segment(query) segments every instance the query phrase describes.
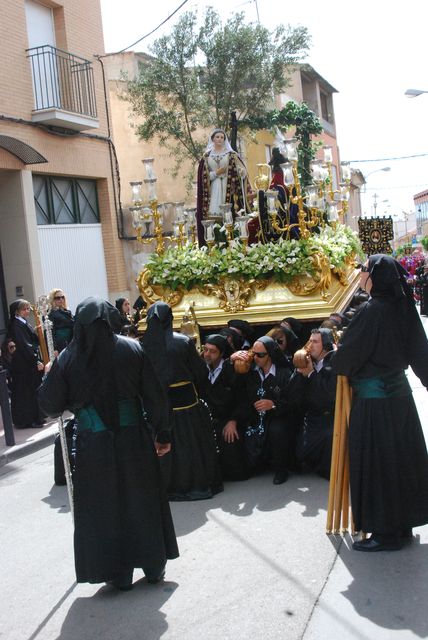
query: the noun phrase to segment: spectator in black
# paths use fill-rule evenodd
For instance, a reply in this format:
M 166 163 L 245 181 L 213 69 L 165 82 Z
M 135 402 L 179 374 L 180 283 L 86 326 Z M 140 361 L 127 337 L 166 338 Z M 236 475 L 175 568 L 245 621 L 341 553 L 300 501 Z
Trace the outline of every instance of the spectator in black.
M 48 298 L 51 309 L 48 315 L 49 319 L 52 323 L 52 334 L 55 352 L 59 353 L 71 342 L 73 335 L 74 319 L 72 314 L 68 307 L 66 297 L 64 293 L 61 289 L 56 288 L 50 291 Z
M 115 302 L 115 308 L 119 311 L 120 317 L 121 327 L 132 324 L 132 319 L 130 313 L 131 308 L 130 301 L 124 297 L 119 297 Z
M 40 384 L 44 367 L 39 357 L 39 342 L 37 334 L 27 321 L 31 311 L 31 304 L 25 300 L 17 300 L 10 305 L 10 321 L 8 329 L 8 335 L 15 344 L 16 348 L 11 361 L 11 408 L 13 424 L 17 428 L 34 428 L 41 427 L 43 423 L 37 400 L 37 389 Z

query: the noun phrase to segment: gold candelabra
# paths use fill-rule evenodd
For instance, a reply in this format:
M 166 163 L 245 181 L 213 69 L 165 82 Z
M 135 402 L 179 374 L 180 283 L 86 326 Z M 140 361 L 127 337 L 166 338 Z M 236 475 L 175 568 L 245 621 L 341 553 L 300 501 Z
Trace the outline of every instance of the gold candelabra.
M 196 220 L 195 209 L 184 210 L 184 202 L 159 204 L 156 193 L 156 184 L 157 180 L 153 168 L 153 158 L 149 158 L 142 161 L 146 169 L 146 177 L 144 181 L 148 190 L 148 206 L 143 206 L 142 187 L 142 181 L 131 182 L 133 204 L 130 208 L 133 223 L 137 236 L 137 241 L 144 245 L 155 243 L 155 250 L 158 255 L 162 255 L 165 250 L 165 240 L 182 248 L 189 242 L 196 244 Z M 173 233 L 169 234 L 165 233 L 164 224 L 164 217 L 166 210 L 170 206 L 174 207 L 175 218 L 172 223 Z M 150 233 L 153 224 L 153 234 Z

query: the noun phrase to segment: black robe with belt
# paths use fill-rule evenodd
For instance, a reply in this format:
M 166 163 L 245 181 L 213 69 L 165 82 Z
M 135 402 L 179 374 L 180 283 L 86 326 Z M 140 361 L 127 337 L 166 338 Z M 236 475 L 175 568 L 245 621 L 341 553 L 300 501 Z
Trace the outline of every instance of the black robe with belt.
M 11 382 L 11 405 L 12 419 L 15 426 L 19 428 L 28 427 L 41 422 L 40 412 L 37 401 L 37 389 L 41 381 L 42 373 L 38 371 L 37 364 L 39 360 L 39 355 L 38 351 L 39 343 L 37 335 L 33 328 L 15 317 L 11 322 L 9 328 L 9 335 L 15 343 L 16 349 L 12 355 L 10 368 Z
M 351 501 L 356 530 L 385 534 L 398 533 L 402 530 L 428 523 L 428 456 L 420 421 L 410 389 L 402 381 L 398 386 L 393 380 L 404 379 L 404 370 L 410 365 L 424 386 L 428 387 L 428 343 L 421 323 L 414 310 L 408 313 L 406 330 L 403 336 L 402 313 L 396 300 L 386 296 L 372 298 L 359 309 L 344 333 L 331 365 L 337 374 L 348 376 L 354 390 L 349 432 Z M 369 397 L 358 389 L 380 380 L 388 397 Z
M 114 336 L 114 375 L 119 406 L 130 406 L 135 416 L 134 420 L 122 421 L 117 429 L 91 430 L 81 419 L 85 409 L 76 400 L 77 381 L 69 373 L 76 356 L 76 345 L 74 341 L 58 357 L 39 391 L 39 403 L 49 416 L 57 417 L 65 408 L 76 414 L 78 426 L 74 478 L 75 533 L 74 539 L 76 575 L 78 582 L 98 583 L 110 580 L 122 571 L 137 567 L 146 569 L 163 567 L 167 558 L 177 558 L 178 552 L 172 520 L 153 442 L 154 437 L 161 442 L 169 441 L 169 428 L 166 396 L 150 363 L 138 342 L 121 336 Z
M 186 336 L 172 331 L 166 338 L 166 347 L 169 366 L 168 382 L 170 403 L 172 414 L 172 451 L 162 459 L 161 464 L 167 483 L 169 500 L 194 500 L 210 498 L 223 489 L 215 435 L 208 408 L 200 398 L 208 375 L 207 367 L 197 352 L 193 341 Z

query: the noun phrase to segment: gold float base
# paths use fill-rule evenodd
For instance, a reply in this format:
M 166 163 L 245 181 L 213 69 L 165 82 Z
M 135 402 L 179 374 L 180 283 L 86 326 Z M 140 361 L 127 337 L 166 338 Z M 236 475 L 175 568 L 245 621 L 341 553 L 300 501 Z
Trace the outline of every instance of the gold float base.
M 341 312 L 347 307 L 359 284 L 359 272 L 350 263 L 346 269 L 339 272 L 331 271 L 328 279 L 313 278 L 306 276 L 298 276 L 288 285 L 275 281 L 264 281 L 226 280 L 216 285 L 208 285 L 187 290 L 181 288 L 174 291 L 150 284 L 149 273 L 143 270 L 137 281 L 141 295 L 149 305 L 158 300 L 163 300 L 172 306 L 174 317 L 174 328 L 179 328 L 184 314 L 188 314 L 189 308 L 193 305 L 199 326 L 207 328 L 225 326 L 229 320 L 239 317 L 253 324 L 274 324 L 289 315 L 303 321 L 322 320 L 334 312 Z

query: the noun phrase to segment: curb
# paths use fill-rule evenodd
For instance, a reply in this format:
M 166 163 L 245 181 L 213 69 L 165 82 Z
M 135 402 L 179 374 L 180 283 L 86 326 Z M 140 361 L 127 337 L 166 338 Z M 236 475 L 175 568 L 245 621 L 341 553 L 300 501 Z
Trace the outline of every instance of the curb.
M 53 445 L 57 433 L 57 429 L 54 431 L 50 429 L 49 432 L 47 432 L 40 437 L 30 442 L 27 442 L 10 447 L 0 453 L 0 468 L 8 463 L 24 457 L 44 448 Z

